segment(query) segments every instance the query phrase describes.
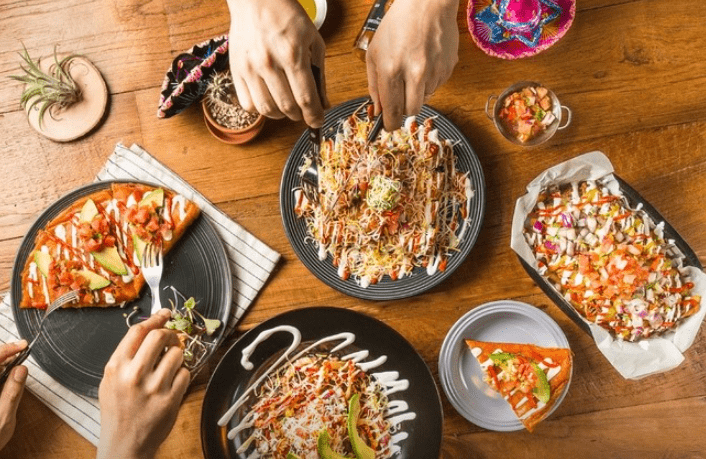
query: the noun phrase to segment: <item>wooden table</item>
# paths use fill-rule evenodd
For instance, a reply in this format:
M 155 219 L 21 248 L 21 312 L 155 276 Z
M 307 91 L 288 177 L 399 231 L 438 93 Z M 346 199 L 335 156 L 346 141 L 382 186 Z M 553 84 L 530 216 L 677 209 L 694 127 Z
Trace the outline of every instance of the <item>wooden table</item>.
M 636 381 L 623 380 L 598 351 L 595 344 L 545 296 L 524 271 L 508 244 L 514 202 L 529 181 L 545 168 L 588 151 L 601 150 L 610 158 L 619 174 L 659 210 L 695 250 L 702 264 L 706 264 L 706 69 L 706 6 L 702 0 L 580 0 L 573 26 L 558 44 L 536 57 L 510 62 L 486 56 L 472 42 L 465 26 L 465 4 L 459 9 L 460 61 L 450 80 L 429 102 L 450 118 L 469 138 L 483 166 L 487 185 L 487 212 L 477 244 L 461 267 L 444 283 L 424 295 L 402 301 L 368 302 L 345 296 L 321 283 L 299 262 L 285 236 L 279 212 L 278 191 L 282 168 L 292 146 L 305 127 L 302 123 L 269 120 L 258 140 L 245 146 L 222 145 L 207 132 L 197 106 L 167 120 L 156 119 L 160 85 L 173 57 L 196 43 L 227 32 L 229 21 L 225 2 L 134 1 L 92 2 L 16 2 L 0 1 L 0 117 L 0 292 L 8 291 L 15 254 L 22 237 L 42 210 L 66 192 L 91 181 L 118 142 L 139 144 L 169 166 L 236 221 L 284 256 L 278 269 L 240 325 L 237 335 L 280 312 L 315 305 L 331 305 L 370 314 L 398 330 L 422 354 L 438 382 L 437 354 L 448 330 L 464 313 L 485 302 L 509 298 L 529 303 L 548 313 L 565 331 L 575 356 L 574 378 L 564 404 L 534 432 L 497 433 L 480 428 L 461 418 L 442 393 L 444 420 L 442 458 L 500 458 L 577 457 L 706 458 L 706 337 L 702 331 L 677 370 Z M 111 96 L 106 121 L 88 137 L 66 144 L 53 143 L 31 130 L 19 105 L 21 85 L 6 78 L 18 72 L 20 39 L 34 57 L 49 55 L 57 43 L 60 51 L 85 54 L 103 71 Z M 501 138 L 483 111 L 486 98 L 519 80 L 536 80 L 552 88 L 573 112 L 573 123 L 541 148 L 522 149 Z M 329 96 L 333 105 L 367 94 L 365 66 L 351 55 L 352 42 L 369 9 L 370 1 L 329 0 L 328 18 L 321 31 L 327 44 L 326 67 Z M 33 396 L 26 392 L 20 407 L 16 433 L 0 458 L 93 458 L 96 450 Z M 159 458 L 182 459 L 201 457 L 200 411 L 209 372 L 204 372 L 196 381 L 183 404 L 173 432 L 159 451 Z

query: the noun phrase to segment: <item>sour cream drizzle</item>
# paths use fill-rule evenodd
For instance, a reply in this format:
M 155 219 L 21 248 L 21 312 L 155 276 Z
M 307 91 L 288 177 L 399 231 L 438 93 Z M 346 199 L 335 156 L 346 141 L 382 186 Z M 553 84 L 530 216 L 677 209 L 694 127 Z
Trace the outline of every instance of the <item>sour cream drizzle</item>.
M 49 295 L 46 277 L 42 275 L 42 285 L 44 297 L 48 305 L 50 296 Z M 49 248 L 45 245 L 43 245 L 40 250 L 45 253 L 49 253 Z
M 29 266 L 29 276 L 30 280 L 35 282 L 38 280 L 37 273 L 37 265 L 35 262 L 31 262 Z M 33 286 L 33 282 L 29 282 L 28 285 L 28 291 L 30 298 L 34 298 Z
M 245 402 L 254 389 L 275 370 L 279 368 L 280 364 L 285 360 L 294 361 L 325 343 L 341 340 L 342 341 L 331 349 L 331 353 L 336 352 L 352 344 L 355 340 L 355 334 L 347 332 L 327 336 L 306 347 L 291 358 L 289 356 L 301 343 L 301 333 L 297 328 L 287 325 L 282 325 L 261 332 L 254 341 L 242 350 L 241 365 L 247 370 L 251 371 L 255 367 L 249 360 L 257 346 L 275 333 L 282 331 L 292 333 L 292 342 L 287 349 L 254 383 L 250 385 L 236 401 L 216 423 L 221 427 L 226 425 Z M 404 431 L 400 431 L 398 426 L 401 422 L 416 419 L 416 413 L 409 410 L 408 404 L 402 400 L 389 401 L 385 414 L 393 427 L 395 433 L 391 438 L 391 451 L 395 454 L 401 450 L 398 443 L 407 438 L 408 434 Z M 371 373 L 381 386 L 384 394 L 388 395 L 408 389 L 410 382 L 406 379 L 400 379 L 397 371 Z M 371 361 L 361 362 L 370 355 L 369 350 L 361 350 L 343 356 L 341 360 L 351 360 L 364 372 L 379 366 L 387 361 L 387 356 L 381 356 Z M 251 410 L 243 418 L 240 423 L 228 432 L 227 438 L 232 441 L 240 432 L 253 426 L 254 422 L 254 414 Z M 251 445 L 243 444 L 238 450 L 239 454 L 245 451 Z M 257 451 L 253 451 L 247 458 L 255 458 L 260 456 Z
M 178 208 L 179 212 L 179 216 L 180 220 L 184 219 L 186 215 L 185 210 L 185 197 L 181 195 L 177 195 L 172 199 L 171 213 L 173 214 L 175 209 Z

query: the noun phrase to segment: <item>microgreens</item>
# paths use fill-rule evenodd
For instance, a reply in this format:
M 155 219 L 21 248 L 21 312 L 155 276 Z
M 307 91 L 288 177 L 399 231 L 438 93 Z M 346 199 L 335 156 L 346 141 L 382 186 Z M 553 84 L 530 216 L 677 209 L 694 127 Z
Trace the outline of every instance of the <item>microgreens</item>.
M 174 300 L 169 299 L 172 311 L 172 319 L 165 324 L 166 328 L 178 331 L 188 335 L 183 337 L 184 347 L 183 355 L 186 367 L 190 369 L 196 368 L 203 358 L 208 355 L 208 350 L 214 346 L 214 343 L 202 340 L 203 335 L 210 336 L 221 326 L 221 321 L 216 319 L 208 319 L 196 310 L 197 303 L 193 297 L 187 299 L 182 295 L 175 288 L 171 287 L 174 294 Z M 183 306 L 177 306 L 181 302 Z

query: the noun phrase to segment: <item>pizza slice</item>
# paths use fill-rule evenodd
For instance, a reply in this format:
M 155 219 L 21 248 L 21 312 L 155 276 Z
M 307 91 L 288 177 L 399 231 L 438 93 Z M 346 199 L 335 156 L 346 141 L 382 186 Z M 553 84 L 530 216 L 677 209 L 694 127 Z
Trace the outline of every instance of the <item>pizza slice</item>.
M 134 261 L 140 263 L 146 244 L 151 243 L 161 245 L 163 252 L 167 253 L 180 238 L 186 230 L 200 214 L 200 209 L 192 202 L 170 190 L 163 188 L 156 188 L 141 184 L 125 183 L 113 183 L 112 188 L 113 196 L 117 203 L 123 225 L 122 229 L 128 236 L 126 243 L 136 257 Z
M 569 382 L 572 369 L 572 355 L 570 349 L 541 347 L 530 344 L 500 343 L 465 340 L 471 351 L 480 364 L 485 376 L 485 382 L 502 395 L 527 430 L 532 432 L 535 426 L 549 414 Z
M 54 299 L 71 290 L 80 290 L 79 300 L 66 307 L 102 307 L 119 305 L 137 298 L 145 282 L 140 269 L 141 251 L 148 242 L 160 244 L 165 241 L 165 253 L 178 239 L 199 214 L 199 209 L 192 203 L 170 190 L 135 184 L 113 184 L 110 190 L 102 190 L 77 200 L 39 231 L 34 246 L 21 275 L 23 295 L 20 304 L 20 308 L 46 308 Z M 165 200 L 157 201 L 157 195 L 172 200 L 183 201 L 184 208 L 189 210 L 188 218 L 171 219 L 171 211 L 164 210 Z M 128 204 L 147 209 L 150 218 L 143 222 L 141 218 L 133 224 L 127 218 Z M 144 239 L 135 238 L 141 228 Z

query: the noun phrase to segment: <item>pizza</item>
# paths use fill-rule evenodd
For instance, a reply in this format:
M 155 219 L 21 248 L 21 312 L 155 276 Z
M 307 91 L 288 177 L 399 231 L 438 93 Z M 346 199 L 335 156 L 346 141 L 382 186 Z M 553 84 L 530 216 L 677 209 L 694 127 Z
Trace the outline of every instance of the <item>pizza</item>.
M 532 432 L 537 424 L 547 417 L 568 385 L 572 371 L 572 355 L 570 349 L 542 347 L 530 344 L 501 343 L 476 341 L 468 339 L 466 343 L 482 367 L 485 382 L 493 389 L 501 394 L 510 405 L 513 411 L 528 431 Z
M 56 298 L 72 290 L 79 290 L 79 299 L 65 307 L 104 307 L 121 305 L 138 297 L 145 281 L 140 268 L 145 248 L 149 243 L 160 245 L 164 253 L 168 252 L 200 214 L 200 209 L 191 201 L 169 189 L 134 183 L 112 183 L 109 189 L 100 190 L 76 200 L 38 232 L 33 248 L 21 274 L 22 292 L 20 307 L 44 309 Z
M 694 285 L 683 267 L 684 257 L 671 241 L 665 240 L 663 231 L 664 223 L 656 223 L 640 204 L 632 208 L 623 194 L 613 194 L 601 180 L 577 182 L 560 187 L 549 187 L 540 194 L 524 228 L 524 235 L 537 260 L 538 271 L 586 320 L 611 331 L 618 340 L 635 341 L 672 330 L 682 321 L 700 310 L 701 297 L 691 293 Z

